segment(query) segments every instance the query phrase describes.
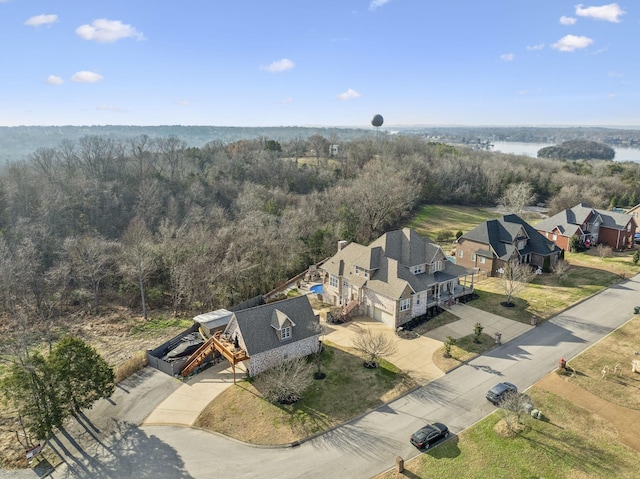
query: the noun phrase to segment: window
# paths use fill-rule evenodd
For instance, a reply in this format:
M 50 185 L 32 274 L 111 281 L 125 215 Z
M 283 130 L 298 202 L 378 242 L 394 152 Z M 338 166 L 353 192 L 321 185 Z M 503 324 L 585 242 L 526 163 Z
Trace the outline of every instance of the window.
M 419 305 L 420 303 L 420 297 L 419 293 L 416 297 L 416 304 Z
M 476 260 L 476 255 L 474 252 L 471 257 L 471 259 L 474 263 Z
M 338 277 L 333 275 L 330 275 L 329 281 L 331 287 L 336 288 L 338 287 Z
M 552 240 L 554 241 L 557 240 L 557 235 L 555 232 L 552 236 Z
M 458 257 L 461 258 L 463 258 L 464 255 L 462 250 L 461 249 L 458 253 Z
M 440 271 L 442 271 L 443 267 L 443 263 L 440 259 L 439 261 L 435 261 L 433 265 L 433 269 L 435 272 Z
M 409 309 L 410 307 L 410 298 L 405 298 L 407 299 L 402 299 L 400 302 L 400 311 L 405 311 Z
M 485 264 L 486 259 L 484 259 L 486 258 L 481 256 L 480 259 L 480 264 Z
M 287 339 L 291 337 L 291 327 L 285 327 L 281 329 L 281 340 Z

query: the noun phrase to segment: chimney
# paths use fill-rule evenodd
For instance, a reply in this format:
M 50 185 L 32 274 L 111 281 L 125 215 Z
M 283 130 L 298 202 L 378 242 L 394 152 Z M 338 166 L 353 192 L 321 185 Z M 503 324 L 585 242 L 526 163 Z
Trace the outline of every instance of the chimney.
M 340 251 L 346 247 L 349 243 L 348 241 L 344 240 L 339 240 L 338 243 L 338 251 Z

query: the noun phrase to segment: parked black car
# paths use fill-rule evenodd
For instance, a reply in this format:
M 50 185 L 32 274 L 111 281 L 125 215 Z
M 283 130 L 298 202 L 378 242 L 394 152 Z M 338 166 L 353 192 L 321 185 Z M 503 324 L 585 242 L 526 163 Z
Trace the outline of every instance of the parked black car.
M 438 423 L 432 423 L 434 424 L 429 424 L 416 431 L 410 438 L 411 444 L 420 449 L 428 449 L 433 444 L 441 439 L 446 438 L 449 434 L 448 428 L 444 424 Z
M 489 390 L 486 395 L 487 400 L 488 400 L 495 405 L 498 405 L 503 398 L 505 394 L 517 393 L 517 388 L 514 384 L 507 382 L 503 382 L 498 384 Z

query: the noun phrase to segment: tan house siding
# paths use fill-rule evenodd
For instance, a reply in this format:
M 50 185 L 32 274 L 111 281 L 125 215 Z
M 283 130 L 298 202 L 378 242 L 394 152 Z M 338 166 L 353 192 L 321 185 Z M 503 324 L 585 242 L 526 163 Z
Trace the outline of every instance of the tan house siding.
M 368 289 L 364 290 L 364 301 L 366 309 L 365 314 L 370 317 L 374 318 L 374 309 L 377 309 L 395 318 L 396 310 L 396 303 L 393 299 Z M 382 319 L 389 327 L 393 328 L 397 327 L 395 323 L 388 323 L 389 319 L 383 317 Z M 393 322 L 393 318 L 389 320 Z

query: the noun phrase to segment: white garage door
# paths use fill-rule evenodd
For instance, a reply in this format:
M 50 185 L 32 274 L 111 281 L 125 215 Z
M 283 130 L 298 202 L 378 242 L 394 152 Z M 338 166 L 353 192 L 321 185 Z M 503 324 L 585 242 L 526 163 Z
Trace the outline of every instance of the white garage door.
M 381 309 L 373 307 L 373 318 L 378 321 L 380 321 L 384 323 L 391 328 L 395 328 L 395 323 L 392 315 Z

